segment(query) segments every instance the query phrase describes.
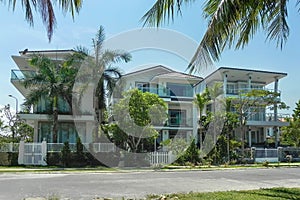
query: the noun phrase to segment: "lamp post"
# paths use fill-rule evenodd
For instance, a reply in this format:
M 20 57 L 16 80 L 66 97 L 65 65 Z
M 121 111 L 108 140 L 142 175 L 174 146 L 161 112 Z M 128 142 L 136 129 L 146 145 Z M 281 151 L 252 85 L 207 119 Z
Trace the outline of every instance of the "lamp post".
M 16 115 L 18 112 L 18 99 L 16 97 L 12 95 L 7 95 L 10 97 L 15 99 L 16 103 Z

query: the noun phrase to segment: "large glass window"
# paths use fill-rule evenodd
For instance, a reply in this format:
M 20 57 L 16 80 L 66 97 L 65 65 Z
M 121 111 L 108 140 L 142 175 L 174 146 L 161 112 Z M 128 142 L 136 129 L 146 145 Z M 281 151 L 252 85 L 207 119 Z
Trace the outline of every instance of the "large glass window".
M 78 133 L 76 129 L 75 124 L 71 122 L 61 122 L 58 124 L 57 143 L 63 143 L 67 141 L 70 143 L 76 143 L 77 137 L 78 137 Z M 39 142 L 43 141 L 45 139 L 48 143 L 52 143 L 54 142 L 54 138 L 52 128 L 52 123 L 50 122 L 39 122 L 39 126 L 38 137 Z M 82 128 L 84 127 L 80 125 L 80 127 L 78 131 L 80 131 L 80 135 L 81 137 L 83 136 L 85 137 L 81 138 L 82 142 L 84 142 L 86 133 L 85 132 L 85 128 Z
M 169 110 L 169 125 L 171 126 L 175 126 L 186 125 L 186 111 L 182 110 Z
M 35 107 L 34 112 L 36 113 L 47 114 L 52 111 L 52 107 L 51 102 L 48 97 L 42 96 L 39 100 L 36 106 Z M 71 112 L 70 106 L 69 105 L 65 99 L 59 97 L 58 100 L 58 110 L 60 114 L 70 114 Z
M 184 97 L 193 97 L 193 89 L 191 85 L 189 84 L 185 84 L 171 83 L 167 83 L 167 88 L 171 89 L 170 90 L 170 92 L 171 96 Z

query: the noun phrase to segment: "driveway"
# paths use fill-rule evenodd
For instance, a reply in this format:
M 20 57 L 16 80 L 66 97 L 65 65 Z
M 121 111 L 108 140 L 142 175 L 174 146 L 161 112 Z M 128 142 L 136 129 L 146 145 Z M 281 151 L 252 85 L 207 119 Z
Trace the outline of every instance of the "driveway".
M 43 197 L 56 194 L 62 198 L 75 199 L 92 199 L 96 197 L 109 197 L 118 199 L 122 197 L 141 198 L 148 194 L 156 194 L 180 192 L 198 192 L 254 189 L 276 187 L 300 187 L 300 168 L 272 168 L 270 169 L 245 169 L 206 171 L 170 171 L 166 172 L 154 171 L 126 172 L 85 173 L 6 173 L 0 174 L 0 199 L 20 200 L 26 197 L 34 197 L 38 196 Z

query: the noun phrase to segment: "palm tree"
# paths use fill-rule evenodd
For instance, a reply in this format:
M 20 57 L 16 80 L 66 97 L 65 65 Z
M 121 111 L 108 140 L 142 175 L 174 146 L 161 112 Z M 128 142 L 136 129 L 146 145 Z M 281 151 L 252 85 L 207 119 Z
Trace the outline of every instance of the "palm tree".
M 47 98 L 44 100 L 49 103 L 48 107 L 51 109 L 45 112 L 52 115 L 53 119 L 53 126 L 52 130 L 53 136 L 53 142 L 56 143 L 57 141 L 58 125 L 58 116 L 59 112 L 58 107 L 59 103 L 59 99 L 63 99 L 67 103 L 71 111 L 72 105 L 72 88 L 74 83 L 78 68 L 68 65 L 64 63 L 62 64 L 57 61 L 54 61 L 44 56 L 40 55 L 34 55 L 30 61 L 30 64 L 37 69 L 37 73 L 32 77 L 24 80 L 24 84 L 25 88 L 30 88 L 30 92 L 26 95 L 26 99 L 24 103 L 25 106 L 29 107 L 32 105 L 37 105 L 43 98 Z
M 200 67 L 207 67 L 213 64 L 214 61 L 218 61 L 225 48 L 233 48 L 237 49 L 244 48 L 258 31 L 261 28 L 266 34 L 266 39 L 275 41 L 277 46 L 282 49 L 289 36 L 289 27 L 287 22 L 288 14 L 288 0 L 221 0 L 207 0 L 204 4 L 203 11 L 205 18 L 209 23 L 206 31 L 188 67 L 190 73 L 200 71 Z M 193 0 L 157 0 L 153 6 L 142 18 L 145 24 L 158 26 L 167 21 L 174 20 L 175 11 L 176 9 L 178 14 L 181 14 L 181 10 L 182 4 L 189 4 L 195 1 Z M 295 3 L 298 8 L 300 4 L 300 0 L 295 1 Z
M 95 109 L 97 124 L 97 128 L 96 132 L 98 133 L 98 127 L 104 120 L 104 114 L 106 107 L 106 101 L 107 97 L 111 95 L 113 91 L 114 87 L 116 83 L 121 77 L 121 72 L 119 68 L 112 66 L 112 65 L 122 61 L 129 62 L 131 59 L 131 55 L 127 52 L 120 50 L 114 50 L 104 49 L 103 47 L 105 39 L 105 34 L 103 26 L 100 27 L 96 35 L 92 40 L 93 53 L 91 55 L 88 49 L 84 47 L 77 47 L 76 50 L 83 53 L 89 61 L 89 65 L 90 71 L 85 75 L 89 76 L 93 76 L 89 79 L 93 80 L 97 80 L 97 85 L 94 91 L 94 97 Z M 91 57 L 94 60 L 90 61 Z
M 200 149 L 202 149 L 202 137 L 203 139 L 202 132 L 202 120 L 201 122 L 202 118 L 203 110 L 206 104 L 207 105 L 209 102 L 208 91 L 207 89 L 201 94 L 196 94 L 196 96 L 194 100 L 194 104 L 198 107 L 199 111 L 199 137 Z
M 40 14 L 43 23 L 46 27 L 49 41 L 51 41 L 54 29 L 56 25 L 55 10 L 54 12 L 53 4 L 54 4 L 58 3 L 58 7 L 62 9 L 63 13 L 65 13 L 70 12 L 72 16 L 73 20 L 75 16 L 75 13 L 79 13 L 80 10 L 82 6 L 83 1 L 81 0 L 61 0 L 57 3 L 57 1 L 58 0 L 21 0 L 21 4 L 22 6 L 25 10 L 25 18 L 28 23 L 32 26 L 34 25 L 34 17 L 33 10 L 34 10 Z M 14 12 L 16 5 L 17 1 L 15 0 L 8 0 L 8 3 L 9 7 L 13 7 L 12 8 Z M 0 0 L 1 3 L 6 3 L 7 1 L 5 0 Z

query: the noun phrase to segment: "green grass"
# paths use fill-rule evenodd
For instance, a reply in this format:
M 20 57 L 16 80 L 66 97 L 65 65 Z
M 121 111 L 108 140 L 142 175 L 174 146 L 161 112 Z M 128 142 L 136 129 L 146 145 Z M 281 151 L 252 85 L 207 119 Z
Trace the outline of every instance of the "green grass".
M 173 200 L 177 199 L 184 200 L 194 200 L 198 199 L 205 200 L 300 200 L 300 188 L 272 188 L 270 189 L 249 190 L 247 191 L 238 191 L 216 192 L 199 193 L 195 193 L 181 194 L 183 193 L 178 194 L 160 195 L 161 196 L 155 195 L 151 195 L 147 197 L 147 200 L 158 200 L 162 199 L 169 200 Z

